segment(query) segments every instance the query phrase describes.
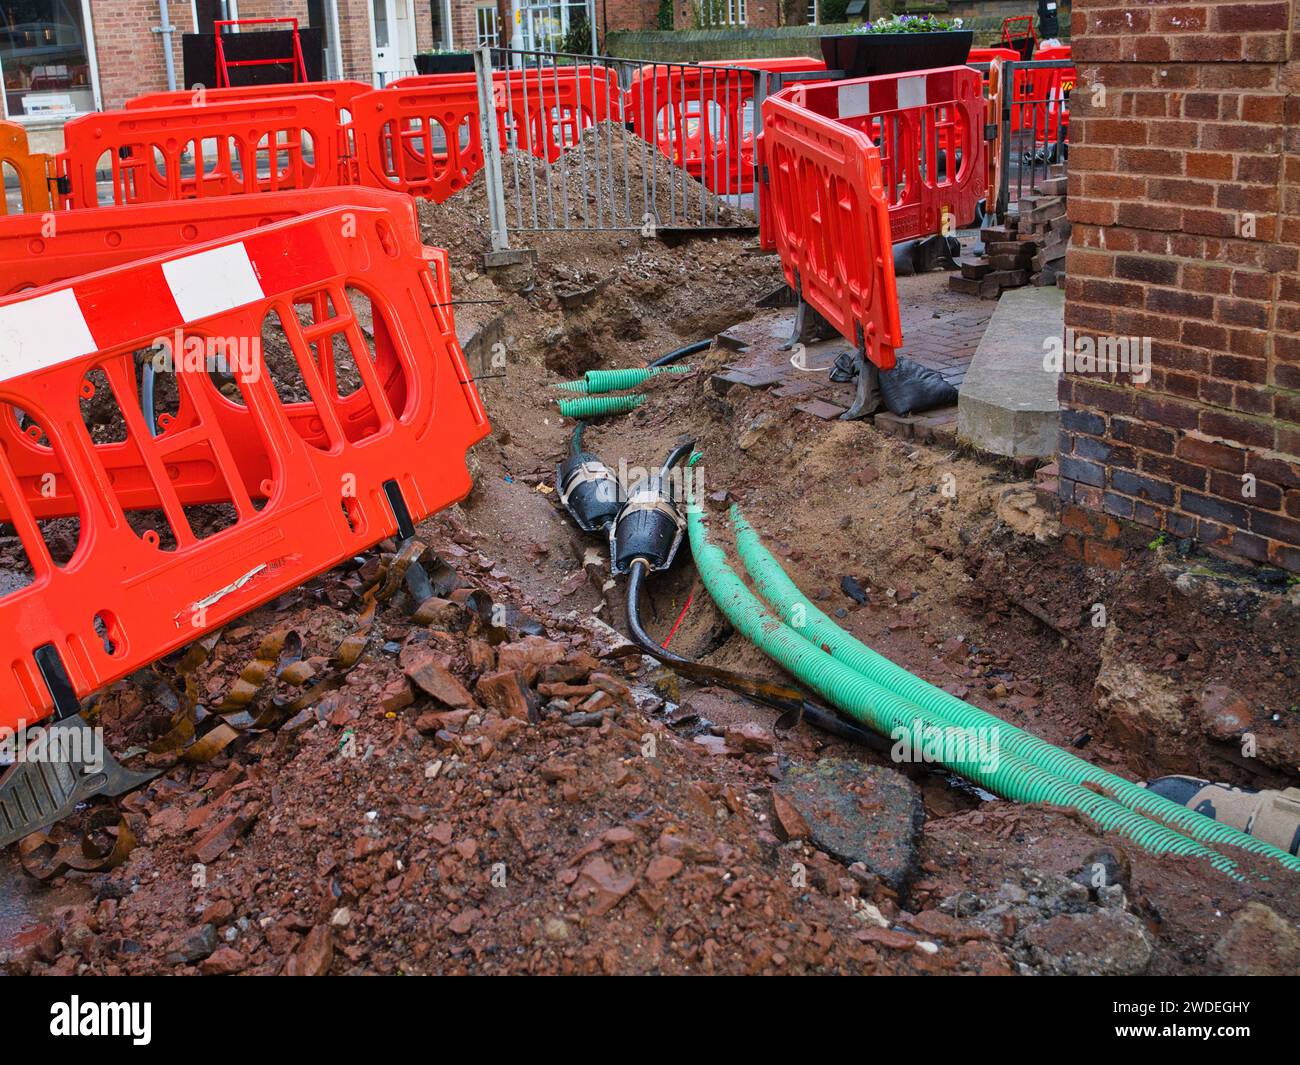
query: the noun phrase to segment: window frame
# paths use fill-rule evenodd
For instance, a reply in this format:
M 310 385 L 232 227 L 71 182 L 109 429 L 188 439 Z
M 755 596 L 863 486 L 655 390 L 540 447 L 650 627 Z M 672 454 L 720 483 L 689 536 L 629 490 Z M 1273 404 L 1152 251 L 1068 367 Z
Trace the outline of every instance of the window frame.
M 102 110 L 102 101 L 94 25 L 91 15 L 90 0 L 79 0 L 82 19 L 82 30 L 89 72 L 93 107 L 88 111 L 81 110 L 55 115 L 9 114 L 8 89 L 4 84 L 3 61 L 0 58 L 0 115 L 4 120 L 25 126 L 40 127 L 61 125 L 70 119 Z

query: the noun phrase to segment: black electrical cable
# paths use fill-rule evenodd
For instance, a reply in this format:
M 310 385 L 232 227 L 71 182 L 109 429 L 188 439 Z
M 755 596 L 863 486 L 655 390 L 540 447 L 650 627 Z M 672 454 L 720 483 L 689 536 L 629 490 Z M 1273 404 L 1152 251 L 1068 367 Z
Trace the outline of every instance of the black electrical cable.
M 650 363 L 650 367 L 660 367 L 669 365 L 681 359 L 709 348 L 712 343 L 712 337 L 673 350 Z
M 753 678 L 688 659 L 665 648 L 648 635 L 640 616 L 641 592 L 647 575 L 652 572 L 650 562 L 639 557 L 632 560 L 628 573 L 626 614 L 632 639 L 643 652 L 658 661 L 669 664 L 674 670 L 700 683 L 725 687 L 781 711 L 777 727 L 792 727 L 802 720 L 830 734 L 883 751 L 890 750 L 889 741 L 871 731 L 847 722 L 830 709 L 808 701 L 798 688 Z M 695 441 L 690 439 L 674 447 L 667 456 L 659 472 L 660 480 L 667 480 L 673 469 L 694 451 Z M 585 421 L 579 420 L 571 438 L 571 458 L 580 452 Z
M 677 671 L 697 681 L 726 687 L 782 711 L 783 716 L 779 724 L 795 724 L 799 720 L 805 720 L 816 728 L 842 738 L 867 745 L 879 751 L 888 751 L 892 745 L 888 739 L 844 720 L 833 711 L 807 700 L 799 690 L 788 686 L 754 679 L 730 671 L 690 660 L 664 648 L 651 638 L 645 630 L 640 615 L 641 593 L 645 577 L 650 572 L 648 563 L 643 558 L 632 561 L 628 574 L 626 610 L 630 635 L 643 652 L 656 660 L 670 664 Z
M 690 455 L 695 446 L 695 440 L 689 440 L 675 447 L 666 458 L 659 472 L 659 477 L 661 481 L 667 480 L 674 467 Z
M 156 378 L 154 365 L 152 361 L 146 361 L 143 366 L 141 395 L 142 409 L 146 425 L 151 435 L 157 437 L 158 433 L 155 415 L 155 390 Z
M 633 640 L 644 651 L 659 660 L 676 664 L 689 663 L 689 660 L 663 647 L 650 637 L 643 627 L 640 616 L 641 593 L 645 576 L 649 571 L 649 565 L 642 559 L 635 559 L 629 571 L 627 586 L 627 613 L 629 629 Z

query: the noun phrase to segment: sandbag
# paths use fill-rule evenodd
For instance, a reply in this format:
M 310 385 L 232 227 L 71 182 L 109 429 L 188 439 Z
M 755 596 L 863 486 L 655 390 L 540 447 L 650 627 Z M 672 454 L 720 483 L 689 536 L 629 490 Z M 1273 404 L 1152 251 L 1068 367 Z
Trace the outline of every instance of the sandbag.
M 958 397 L 957 389 L 949 383 L 936 371 L 905 357 L 898 357 L 894 369 L 880 373 L 880 387 L 885 405 L 891 413 L 900 416 L 956 404 Z

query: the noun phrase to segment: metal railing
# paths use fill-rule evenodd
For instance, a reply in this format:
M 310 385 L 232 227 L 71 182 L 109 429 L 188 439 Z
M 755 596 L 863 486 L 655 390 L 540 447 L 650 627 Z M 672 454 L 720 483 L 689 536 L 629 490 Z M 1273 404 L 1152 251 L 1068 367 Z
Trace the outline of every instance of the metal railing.
M 1069 98 L 1074 86 L 1074 62 L 1068 59 L 1004 63 L 1003 70 L 1006 85 L 1000 122 L 1001 179 L 996 212 L 1001 219 L 1012 205 L 1031 192 L 1039 179 L 1048 177 L 1052 166 L 1066 163 L 1068 155 Z
M 706 64 L 659 63 L 520 50 L 484 48 L 475 53 L 489 202 L 495 245 L 508 246 L 508 232 L 593 231 L 626 230 L 651 235 L 664 230 L 753 228 L 756 224 L 759 189 L 754 181 L 753 153 L 766 81 L 765 72 Z

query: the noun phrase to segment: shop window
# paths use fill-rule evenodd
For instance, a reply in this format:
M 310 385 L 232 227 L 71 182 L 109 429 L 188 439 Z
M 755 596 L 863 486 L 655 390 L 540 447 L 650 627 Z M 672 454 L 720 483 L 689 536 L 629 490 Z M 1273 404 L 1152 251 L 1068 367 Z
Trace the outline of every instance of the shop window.
M 0 71 L 3 75 L 6 109 L 8 117 L 59 117 L 94 110 L 95 104 L 86 23 L 82 0 L 0 0 Z

